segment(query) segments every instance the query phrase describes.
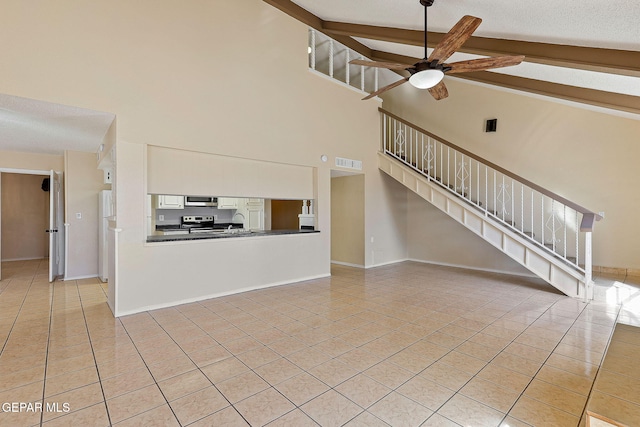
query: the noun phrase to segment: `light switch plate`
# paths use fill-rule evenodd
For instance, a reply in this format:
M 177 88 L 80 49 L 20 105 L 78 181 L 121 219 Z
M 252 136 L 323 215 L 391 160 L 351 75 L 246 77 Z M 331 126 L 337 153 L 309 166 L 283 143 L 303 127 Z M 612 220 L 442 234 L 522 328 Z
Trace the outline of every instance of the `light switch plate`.
M 76 219 L 82 219 L 82 213 L 78 212 L 77 214 L 76 212 Z

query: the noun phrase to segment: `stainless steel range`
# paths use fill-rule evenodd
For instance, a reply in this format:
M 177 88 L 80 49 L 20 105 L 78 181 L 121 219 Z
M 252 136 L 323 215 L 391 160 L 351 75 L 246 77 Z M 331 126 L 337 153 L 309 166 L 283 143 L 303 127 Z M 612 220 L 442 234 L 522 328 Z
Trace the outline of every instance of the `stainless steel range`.
M 188 229 L 190 233 L 195 233 L 212 232 L 214 223 L 214 216 L 182 216 L 181 221 L 181 228 Z

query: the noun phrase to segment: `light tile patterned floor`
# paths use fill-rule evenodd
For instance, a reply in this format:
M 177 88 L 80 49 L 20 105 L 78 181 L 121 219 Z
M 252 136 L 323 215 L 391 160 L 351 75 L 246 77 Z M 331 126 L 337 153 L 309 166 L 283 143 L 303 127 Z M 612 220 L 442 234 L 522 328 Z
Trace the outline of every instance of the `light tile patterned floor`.
M 3 262 L 0 289 L 0 402 L 39 402 L 49 406 L 49 412 L 0 412 L 0 426 L 143 426 L 243 426 L 341 426 L 578 426 L 620 307 L 614 304 L 584 302 L 562 296 L 537 280 L 427 265 L 409 262 L 366 270 L 335 266 L 330 278 L 255 291 L 114 319 L 106 304 L 106 286 L 93 279 L 47 284 L 45 261 Z

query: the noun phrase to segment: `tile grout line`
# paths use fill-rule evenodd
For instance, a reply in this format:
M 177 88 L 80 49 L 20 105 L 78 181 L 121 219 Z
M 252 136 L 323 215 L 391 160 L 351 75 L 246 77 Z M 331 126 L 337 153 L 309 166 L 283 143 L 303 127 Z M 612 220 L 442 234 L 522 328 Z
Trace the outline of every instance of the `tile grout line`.
M 76 279 L 75 284 L 76 290 L 80 301 L 80 305 L 84 319 L 85 327 L 90 345 L 95 367 L 103 399 L 108 422 L 109 422 L 109 426 L 112 426 L 111 415 L 107 403 L 107 401 L 100 372 L 95 354 L 95 350 L 93 344 L 93 342 L 88 324 L 84 304 L 81 293 L 79 287 L 78 281 Z

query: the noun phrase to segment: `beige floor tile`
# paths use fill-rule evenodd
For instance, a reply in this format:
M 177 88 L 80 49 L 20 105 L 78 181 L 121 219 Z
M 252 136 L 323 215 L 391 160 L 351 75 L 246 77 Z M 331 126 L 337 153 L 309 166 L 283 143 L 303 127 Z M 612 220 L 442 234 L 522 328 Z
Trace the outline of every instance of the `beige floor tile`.
M 35 382 L 40 382 L 44 380 L 45 370 L 44 365 L 20 370 L 7 370 L 1 374 L 2 379 L 0 382 L 0 392 L 8 390 Z
M 596 379 L 593 389 L 608 394 L 615 397 L 627 400 L 637 405 L 640 405 L 640 379 L 607 371 L 601 371 Z
M 308 370 L 309 373 L 322 381 L 331 387 L 335 387 L 337 385 L 358 374 L 358 371 L 346 364 L 336 359 L 332 359 L 324 363 Z
M 166 402 L 157 385 L 153 384 L 144 388 L 107 400 L 107 405 L 110 418 L 112 423 L 117 423 L 162 405 Z
M 282 356 L 265 346 L 262 346 L 255 349 L 245 352 L 241 354 L 237 355 L 237 358 L 250 368 L 254 369 L 258 367 L 281 358 Z
M 173 401 L 169 403 L 172 409 L 181 425 L 186 425 L 206 417 L 230 405 L 220 392 L 214 387 L 208 387 L 206 388 Z
M 524 392 L 524 396 L 537 400 L 541 402 L 579 417 L 582 415 L 587 400 L 587 396 L 581 395 L 561 387 L 534 379 Z
M 366 409 L 392 391 L 392 390 L 363 374 L 359 374 L 336 387 L 334 389 L 361 407 Z
M 49 376 L 45 382 L 45 397 L 47 397 L 65 392 L 70 390 L 88 385 L 99 381 L 95 365 L 87 368 L 72 372 L 68 374 L 64 374 L 56 376 Z
M 426 336 L 424 340 L 448 349 L 452 350 L 461 344 L 466 341 L 466 338 L 457 337 L 452 335 L 446 334 L 440 331 L 431 334 Z
M 295 406 L 281 394 L 273 388 L 269 388 L 244 400 L 234 405 L 238 411 L 249 424 L 253 426 L 264 425 L 279 418 L 285 414 L 295 409 Z
M 337 357 L 349 351 L 354 349 L 354 346 L 344 341 L 339 338 L 331 338 L 321 342 L 311 347 L 312 348 L 321 352 L 328 354 L 333 357 Z
M 106 399 L 111 399 L 120 395 L 154 384 L 155 382 L 148 369 L 143 368 L 119 375 L 102 381 L 102 387 Z
M 219 345 L 215 345 L 210 347 L 190 352 L 188 357 L 199 367 L 203 367 L 208 365 L 225 359 L 232 356 L 223 346 Z
M 593 383 L 592 379 L 590 377 L 577 375 L 560 369 L 545 365 L 540 370 L 535 378 L 549 383 L 554 384 L 585 396 L 588 395 Z
M 330 360 L 331 356 L 327 354 L 310 348 L 306 348 L 286 356 L 287 359 L 295 364 L 304 370 L 309 370 L 316 366 L 317 366 Z
M 363 371 L 375 365 L 384 359 L 371 353 L 363 349 L 359 348 L 356 348 L 352 350 L 337 357 L 337 359 L 345 363 L 355 369 L 359 371 Z
M 363 373 L 380 383 L 392 389 L 396 388 L 414 376 L 414 374 L 390 362 L 384 361 L 370 368 Z
M 534 427 L 530 424 L 526 423 L 522 421 L 509 416 L 508 415 L 500 425 L 500 427 Z M 581 426 L 579 427 L 583 427 L 585 426 Z
M 419 425 L 427 419 L 434 412 L 414 401 L 405 397 L 397 392 L 392 392 L 368 409 L 372 414 L 393 426 L 412 426 Z
M 504 416 L 504 413 L 498 411 L 464 396 L 457 394 L 446 403 L 438 411 L 439 414 L 462 425 L 470 425 L 480 427 L 492 427 L 498 425 Z
M 248 427 L 249 425 L 242 417 L 234 407 L 229 406 L 189 425 L 189 427 L 210 427 L 214 426 L 241 427 Z
M 185 355 L 179 357 L 165 360 L 156 364 L 148 365 L 148 368 L 156 381 L 161 381 L 192 370 L 196 368 L 195 364 Z
M 44 404 L 58 405 L 56 406 L 61 407 L 66 403 L 68 404 L 71 413 L 97 404 L 104 401 L 104 398 L 101 387 L 99 383 L 95 383 L 45 398 Z M 43 417 L 45 421 L 52 419 L 65 414 L 57 412 L 44 412 Z
M 532 360 L 536 362 L 542 363 L 548 358 L 552 351 L 540 349 L 529 345 L 523 344 L 517 342 L 513 342 L 506 347 L 504 351 L 508 353 L 514 354 L 521 357 Z
M 538 401 L 522 395 L 509 413 L 510 416 L 533 426 L 564 427 L 577 427 L 579 418 L 568 413 L 547 405 Z
M 422 427 L 460 427 L 460 425 L 437 413 L 433 413 L 421 426 Z
M 439 362 L 445 363 L 449 365 L 454 366 L 463 371 L 467 372 L 471 374 L 475 374 L 485 367 L 487 362 L 485 361 L 454 350 L 449 353 L 440 359 Z
M 488 362 L 494 358 L 500 351 L 500 349 L 492 348 L 479 344 L 469 341 L 468 341 L 455 348 L 455 351 L 465 354 L 484 361 Z
M 472 378 L 474 374 L 461 370 L 456 367 L 447 364 L 443 362 L 438 361 L 427 368 L 422 372 L 419 375 L 452 390 L 458 390 Z
M 160 382 L 158 384 L 166 400 L 170 402 L 187 395 L 206 388 L 212 385 L 208 378 L 199 370 L 194 370 L 189 372 L 182 374 Z
M 397 392 L 409 398 L 434 411 L 438 410 L 445 402 L 455 394 L 455 392 L 424 377 L 420 376 L 416 376 L 408 381 L 397 389 Z
M 503 413 L 507 413 L 512 406 L 519 397 L 519 393 L 502 387 L 492 382 L 475 377 L 460 390 L 460 393 L 472 399 Z
M 287 336 L 286 337 L 270 342 L 267 346 L 279 354 L 283 356 L 287 356 L 305 349 L 309 348 L 307 344 L 301 341 L 291 337 Z
M 327 391 L 330 387 L 308 373 L 304 372 L 275 386 L 276 389 L 296 405 L 299 406 Z
M 301 373 L 302 371 L 299 367 L 286 359 L 281 358 L 255 369 L 255 372 L 271 385 L 275 385 L 280 383 Z
M 218 362 L 217 362 L 200 369 L 209 379 L 214 384 L 221 382 L 245 372 L 250 369 L 235 357 L 231 357 Z
M 610 395 L 594 390 L 591 394 L 587 406 L 587 410 L 628 426 L 633 426 L 640 425 L 640 406 L 626 400 L 620 399 Z
M 225 381 L 216 384 L 216 388 L 233 404 L 262 391 L 270 387 L 270 385 L 252 371 L 248 371 Z
M 365 411 L 350 421 L 345 424 L 345 427 L 388 427 L 389 425 L 380 419 L 369 412 Z
M 312 419 L 299 409 L 294 409 L 296 410 L 291 411 L 271 422 L 266 426 L 273 427 L 316 427 L 319 425 L 312 420 Z
M 520 394 L 533 378 L 522 374 L 499 366 L 491 363 L 478 374 L 478 378 L 490 381 L 502 387 Z
M 59 417 L 43 423 L 43 426 L 50 427 L 84 426 L 107 427 L 111 426 L 107 413 L 106 407 L 104 403 L 100 403 Z
M 515 371 L 530 377 L 533 377 L 541 367 L 541 363 L 515 355 L 510 353 L 502 352 L 493 359 L 492 363 L 497 366 Z
M 313 399 L 300 407 L 307 415 L 322 426 L 341 426 L 363 412 L 362 408 L 342 395 L 333 390 L 330 390 Z

